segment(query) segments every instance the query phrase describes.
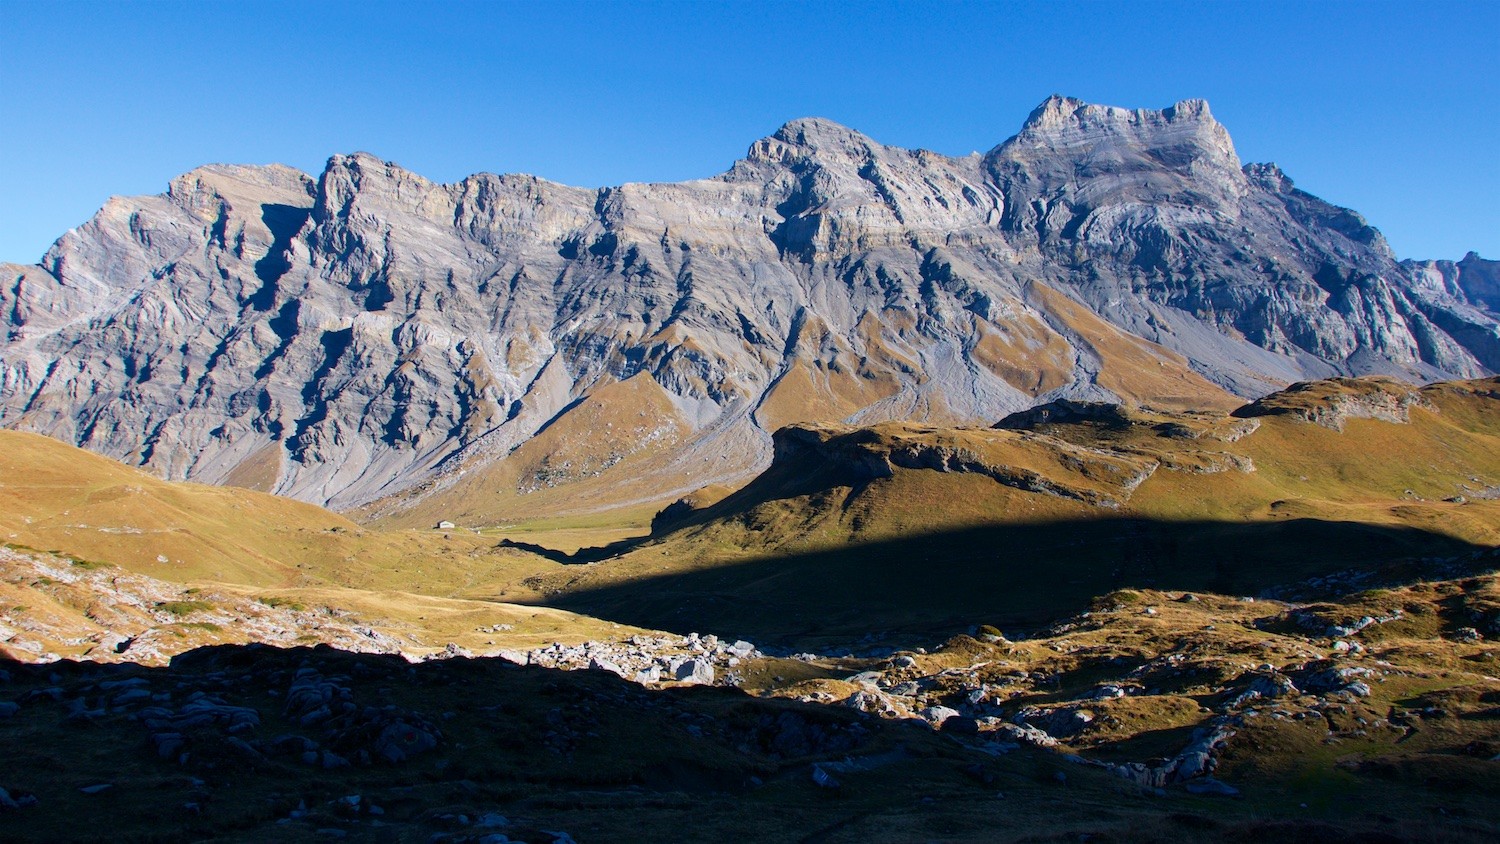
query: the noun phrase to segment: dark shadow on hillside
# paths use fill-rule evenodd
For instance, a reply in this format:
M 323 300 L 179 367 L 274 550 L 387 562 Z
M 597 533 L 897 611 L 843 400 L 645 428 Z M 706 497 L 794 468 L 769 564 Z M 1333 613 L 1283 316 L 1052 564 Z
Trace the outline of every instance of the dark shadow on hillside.
M 360 841 L 474 840 L 501 831 L 513 841 L 552 842 L 551 830 L 573 827 L 579 810 L 597 803 L 597 816 L 573 834 L 580 839 L 608 824 L 611 840 L 627 840 L 634 825 L 645 823 L 647 841 L 673 837 L 650 812 L 698 816 L 706 799 L 731 808 L 766 781 L 790 777 L 811 801 L 794 825 L 809 832 L 829 823 L 827 803 L 807 773 L 811 764 L 916 745 L 924 757 L 955 752 L 925 727 L 867 720 L 849 708 L 751 696 L 726 687 L 648 689 L 604 671 L 572 671 L 517 665 L 498 658 L 458 658 L 411 664 L 400 656 L 351 653 L 324 646 L 285 649 L 251 644 L 204 647 L 178 655 L 166 667 L 67 661 L 34 665 L 0 658 L 0 701 L 19 703 L 0 720 L 6 763 L 0 771 L 0 838 L 9 841 L 83 841 L 312 840 L 335 828 Z M 722 835 L 756 820 L 748 811 L 724 810 L 714 823 Z M 492 811 L 509 822 L 474 834 L 474 823 Z M 962 788 L 962 777 L 950 777 L 944 788 Z
M 1010 631 L 1024 631 L 1087 608 L 1096 597 L 1120 588 L 1147 588 L 1303 599 L 1420 579 L 1432 579 L 1500 565 L 1494 550 L 1418 529 L 1306 519 L 1253 523 L 1118 518 L 989 526 L 755 559 L 550 596 L 545 604 L 618 622 L 678 632 L 705 631 L 795 648 L 819 649 L 857 642 L 931 637 L 990 623 Z M 1340 575 L 1323 585 L 1297 589 L 1309 579 Z
M 504 538 L 497 543 L 497 547 L 511 548 L 535 554 L 564 565 L 575 565 L 591 563 L 619 556 L 631 550 L 654 537 L 648 536 L 626 538 L 603 546 L 580 547 L 577 551 L 570 553 L 533 543 Z
M 1389 794 L 1389 784 L 1353 779 L 1340 785 L 1351 809 L 1333 820 L 1354 830 L 1258 829 L 1256 816 L 1220 802 L 1213 821 L 1191 813 L 1210 805 L 1177 791 L 1168 799 L 1144 799 L 1107 771 L 1064 762 L 1059 754 L 1019 748 L 997 755 L 973 749 L 974 738 L 866 716 L 846 706 L 755 698 L 730 688 L 647 689 L 603 671 L 560 671 L 487 658 L 458 658 L 411 665 L 399 656 L 348 653 L 325 646 L 285 649 L 253 644 L 206 647 L 177 656 L 168 667 L 74 662 L 23 664 L 0 658 L 0 699 L 19 704 L 0 720 L 6 763 L 0 771 L 0 837 L 7 841 L 299 841 L 337 839 L 377 842 L 502 840 L 552 844 L 565 841 L 815 841 L 848 826 L 855 841 L 912 841 L 911 830 L 970 829 L 985 840 L 1060 840 L 1080 837 L 1073 813 L 1057 811 L 1064 801 L 1091 806 L 1090 836 L 1135 841 L 1144 828 L 1163 840 L 1206 837 L 1222 841 L 1316 840 L 1326 844 L 1367 841 L 1372 822 L 1355 814 L 1368 794 Z M 1420 783 L 1403 790 L 1392 811 L 1426 823 L 1440 794 Z M 1290 807 L 1307 793 L 1280 784 L 1261 795 Z
M 536 554 L 559 564 L 569 565 L 593 563 L 624 555 L 642 546 L 658 540 L 673 532 L 710 523 L 717 519 L 733 517 L 764 501 L 790 498 L 822 492 L 844 485 L 859 491 L 870 481 L 869 477 L 832 463 L 820 460 L 793 460 L 772 466 L 744 487 L 711 506 L 697 510 L 681 502 L 668 506 L 655 514 L 648 534 L 623 539 L 601 546 L 582 547 L 571 553 L 533 543 L 504 538 L 497 545 Z

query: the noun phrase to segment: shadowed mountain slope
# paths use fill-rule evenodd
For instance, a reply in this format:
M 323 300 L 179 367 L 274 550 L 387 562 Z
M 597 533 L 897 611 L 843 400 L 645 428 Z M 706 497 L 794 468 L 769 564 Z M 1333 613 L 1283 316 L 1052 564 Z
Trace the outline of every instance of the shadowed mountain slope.
M 1297 384 L 1230 411 L 1169 409 L 1061 399 L 1008 415 L 993 427 L 797 424 L 778 430 L 770 469 L 725 499 L 714 489 L 661 513 L 652 536 L 557 563 L 463 530 L 379 533 L 312 506 L 246 490 L 168 482 L 38 435 L 0 431 L 0 528 L 10 540 L 97 556 L 0 547 L 0 741 L 14 751 L 0 776 L 0 823 L 13 840 L 303 840 L 313 837 L 408 841 L 496 836 L 529 843 L 652 838 L 867 841 L 1213 837 L 1217 840 L 1493 840 L 1494 832 L 1500 614 L 1500 378 L 1412 386 L 1391 378 L 1338 378 Z M 322 642 L 369 653 L 262 645 Z M 680 639 L 638 627 L 695 632 Z

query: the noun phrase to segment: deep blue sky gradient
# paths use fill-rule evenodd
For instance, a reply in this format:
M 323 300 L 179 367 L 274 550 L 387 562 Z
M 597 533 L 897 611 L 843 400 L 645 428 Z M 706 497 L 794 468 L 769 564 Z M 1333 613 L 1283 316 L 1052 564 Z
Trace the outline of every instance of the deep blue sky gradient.
M 433 179 L 450 182 L 476 171 L 523 172 L 584 186 L 706 177 L 722 172 L 755 140 L 797 116 L 825 116 L 890 144 L 956 154 L 985 150 L 1013 135 L 1031 109 L 1054 92 L 1112 105 L 1159 108 L 1189 97 L 1207 98 L 1246 161 L 1277 161 L 1300 187 L 1365 214 L 1403 257 L 1460 257 L 1469 249 L 1500 259 L 1500 0 L 1461 2 L 708 3 L 60 2 L 0 1 L 0 260 L 35 262 L 56 236 L 86 220 L 111 194 L 159 193 L 172 176 L 208 162 L 285 163 L 316 174 L 332 153 L 368 150 Z

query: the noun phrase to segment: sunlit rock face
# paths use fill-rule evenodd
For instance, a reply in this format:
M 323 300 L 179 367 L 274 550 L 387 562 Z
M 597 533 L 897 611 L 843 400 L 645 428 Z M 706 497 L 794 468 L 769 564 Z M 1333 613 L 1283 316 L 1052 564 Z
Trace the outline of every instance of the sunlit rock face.
M 344 509 L 500 462 L 571 414 L 601 451 L 535 483 L 603 477 L 655 442 L 676 455 L 652 465 L 662 491 L 742 477 L 769 461 L 772 431 L 788 423 L 899 420 L 987 424 L 1020 409 L 1063 398 L 1225 408 L 1293 381 L 1347 373 L 1469 378 L 1500 369 L 1493 261 L 1397 263 L 1380 234 L 1358 215 L 1299 191 L 1275 165 L 1241 165 L 1227 132 L 1198 100 L 1155 111 L 1111 108 L 1053 96 L 1032 113 L 1018 134 L 985 154 L 959 158 L 889 147 L 824 119 L 795 120 L 755 144 L 720 177 L 696 181 L 580 190 L 524 175 L 480 175 L 441 185 L 366 154 L 334 156 L 316 178 L 282 166 L 207 166 L 175 179 L 164 196 L 111 199 L 92 220 L 60 238 L 38 265 L 0 269 L 5 344 L 0 349 L 0 425 L 47 433 L 171 477 L 250 486 Z

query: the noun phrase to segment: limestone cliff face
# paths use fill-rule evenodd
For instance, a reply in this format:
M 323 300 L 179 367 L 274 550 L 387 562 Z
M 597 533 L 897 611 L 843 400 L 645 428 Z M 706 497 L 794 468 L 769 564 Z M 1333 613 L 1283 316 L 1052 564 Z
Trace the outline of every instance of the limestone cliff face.
M 1492 370 L 1500 368 L 1500 335 L 1493 330 L 1492 320 L 1500 316 L 1500 261 L 1483 259 L 1476 253 L 1470 252 L 1460 261 L 1404 261 L 1403 266 L 1411 274 L 1416 296 L 1423 301 L 1447 303 L 1448 307 L 1433 307 L 1430 314 L 1436 324 L 1466 347 Z
M 744 475 L 770 458 L 770 431 L 793 422 L 904 419 L 989 423 L 1010 412 L 1060 398 L 1226 406 L 1293 381 L 1346 373 L 1467 378 L 1500 369 L 1500 331 L 1486 287 L 1466 295 L 1454 269 L 1400 264 L 1363 218 L 1297 190 L 1274 165 L 1241 166 L 1227 132 L 1198 100 L 1156 111 L 1107 108 L 1055 96 L 1035 110 L 1018 135 L 985 154 L 959 158 L 889 147 L 823 119 L 789 122 L 716 179 L 583 190 L 523 175 L 479 175 L 440 185 L 366 154 L 333 157 L 317 179 L 284 167 L 205 167 L 174 180 L 164 196 L 111 200 L 90 222 L 63 236 L 35 267 L 3 266 L 0 425 L 45 432 L 172 477 L 250 485 L 337 507 L 354 507 L 403 490 L 441 486 L 545 448 L 527 489 L 645 471 L 660 492 Z M 631 471 L 631 457 L 670 440 L 672 456 Z M 596 422 L 564 424 L 585 409 Z

